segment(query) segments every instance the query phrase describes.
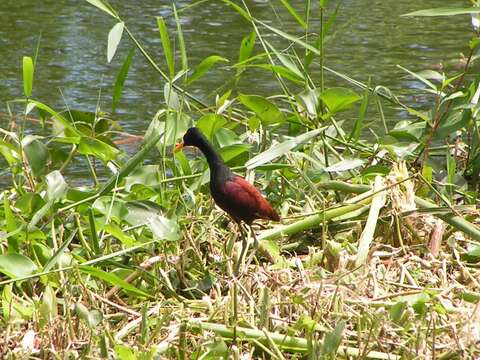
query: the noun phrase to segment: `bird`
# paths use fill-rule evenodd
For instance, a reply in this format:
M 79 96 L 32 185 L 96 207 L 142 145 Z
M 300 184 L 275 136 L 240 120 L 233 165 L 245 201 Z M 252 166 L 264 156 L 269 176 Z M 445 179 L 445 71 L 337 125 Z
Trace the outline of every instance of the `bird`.
M 183 137 L 182 141 L 177 143 L 173 152 L 177 152 L 186 146 L 192 146 L 197 148 L 202 152 L 206 159 L 210 170 L 210 192 L 216 204 L 231 217 L 232 220 L 239 226 L 240 232 L 243 236 L 242 249 L 236 268 L 235 273 L 238 273 L 239 267 L 245 253 L 248 247 L 248 242 L 243 230 L 242 223 L 248 226 L 254 238 L 254 253 L 258 246 L 258 241 L 252 227 L 253 220 L 262 219 L 276 221 L 280 221 L 280 217 L 268 200 L 263 196 L 257 188 L 242 177 L 234 173 L 225 163 L 218 152 L 204 135 L 198 127 L 191 127 L 186 132 Z

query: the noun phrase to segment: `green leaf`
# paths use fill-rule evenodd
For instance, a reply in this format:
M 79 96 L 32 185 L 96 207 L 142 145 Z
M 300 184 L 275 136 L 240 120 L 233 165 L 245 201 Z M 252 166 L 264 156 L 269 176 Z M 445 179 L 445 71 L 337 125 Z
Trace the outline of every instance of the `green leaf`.
M 33 81 L 34 71 L 34 67 L 32 58 L 24 55 L 23 60 L 23 76 L 24 94 L 27 98 L 31 97 L 32 93 Z
M 57 263 L 60 263 L 60 265 L 64 266 L 62 263 L 62 256 L 66 256 L 65 251 L 68 247 L 72 241 L 74 239 L 77 232 L 76 228 L 69 236 L 60 246 L 57 250 L 48 260 L 45 264 L 42 272 L 46 272 L 53 268 Z
M 10 201 L 9 196 L 4 196 L 3 199 L 4 212 L 6 229 L 8 233 L 14 233 L 18 228 L 15 216 L 10 206 Z M 20 251 L 20 238 L 18 234 L 15 234 L 8 236 L 7 240 L 8 244 L 8 252 L 12 252 L 17 253 Z
M 135 52 L 135 48 L 132 48 L 128 54 L 116 78 L 112 99 L 112 113 L 115 113 L 116 108 L 120 100 L 125 80 L 126 80 L 129 69 Z
M 343 332 L 345 328 L 346 323 L 344 320 L 340 320 L 336 325 L 333 331 L 326 334 L 324 341 L 322 345 L 321 354 L 321 358 L 328 356 L 335 356 L 340 345 L 342 340 Z
M 229 348 L 225 342 L 222 338 L 216 338 L 203 344 L 205 345 L 206 351 L 202 356 L 202 359 L 228 359 L 229 355 Z
M 240 46 L 238 63 L 239 62 L 240 63 L 247 60 L 250 57 L 254 47 L 255 46 L 256 34 L 253 30 L 252 32 L 243 38 Z
M 157 23 L 158 27 L 163 48 L 164 53 L 171 78 L 173 78 L 175 74 L 174 63 L 174 55 L 172 51 L 170 40 L 167 28 L 163 18 L 160 15 L 157 19 Z
M 141 184 L 147 186 L 156 186 L 161 183 L 160 176 L 160 165 L 145 165 L 140 167 L 134 170 L 131 175 L 125 178 L 125 187 L 128 193 L 130 192 L 133 186 L 137 184 Z
M 361 104 L 358 118 L 355 120 L 354 125 L 351 131 L 350 135 L 350 139 L 354 139 L 356 142 L 359 139 L 361 131 L 363 128 L 363 121 L 366 115 L 367 110 L 369 101 L 369 97 L 371 81 L 371 78 L 369 78 L 363 97 L 362 104 Z
M 480 246 L 476 246 L 467 253 L 462 255 L 462 259 L 463 259 L 470 263 L 476 263 L 480 262 Z
M 326 168 L 325 167 L 325 171 L 330 172 L 343 172 L 354 169 L 361 166 L 365 163 L 365 161 L 361 159 L 345 159 L 337 163 Z
M 180 52 L 181 56 L 182 70 L 185 71 L 188 69 L 188 60 L 185 43 L 183 33 L 181 26 L 181 22 L 178 15 L 176 7 L 174 2 L 172 2 L 172 5 L 176 23 L 177 27 L 178 45 Z
M 115 345 L 115 353 L 119 360 L 137 360 L 137 358 L 131 348 L 127 346 L 118 344 L 119 345 Z
M 23 148 L 29 165 L 31 169 L 34 176 L 37 177 L 45 173 L 47 165 L 49 158 L 49 154 L 47 146 L 37 139 L 26 136 L 22 142 L 24 143 Z
M 8 253 L 10 254 L 0 254 L 0 272 L 6 275 L 11 278 L 15 278 L 22 277 L 32 274 L 37 270 L 37 266 L 28 258 L 22 255 L 18 254 Z
M 47 192 L 47 199 L 53 201 L 58 201 L 66 195 L 68 188 L 68 186 L 63 177 L 61 173 L 57 170 L 50 172 L 47 176 L 46 174 Z
M 434 91 L 435 93 L 438 92 L 437 87 L 430 81 L 428 79 L 424 74 L 420 73 L 416 73 L 410 70 L 399 65 L 396 66 L 409 74 L 413 77 L 422 82 Z M 431 77 L 431 73 L 427 72 L 424 73 L 428 76 L 430 75 Z
M 289 0 L 279 0 L 288 11 L 302 27 L 302 28 L 307 29 L 307 25 L 305 21 L 303 19 L 290 4 L 288 1 Z
M 350 108 L 353 104 L 361 99 L 361 97 L 353 91 L 346 88 L 336 87 L 325 90 L 320 96 L 321 100 L 322 100 L 329 110 L 333 114 L 346 109 Z
M 231 145 L 238 144 L 242 144 L 242 142 L 239 136 L 233 131 L 229 129 L 225 128 L 220 128 L 215 135 L 215 139 L 218 144 L 219 147 L 222 148 Z
M 388 132 L 388 135 L 394 137 L 398 140 L 414 141 L 418 141 L 422 135 L 424 131 L 425 127 L 425 122 L 411 122 L 407 120 L 403 120 L 398 122 L 395 126 L 394 129 Z
M 285 118 L 282 112 L 271 102 L 265 98 L 261 96 L 255 95 L 245 95 L 241 94 L 239 97 L 240 102 L 255 113 L 259 117 L 263 125 L 269 125 L 284 122 Z
M 180 232 L 178 224 L 176 221 L 168 219 L 162 213 L 162 209 L 157 204 L 150 201 L 132 201 L 125 204 L 128 211 L 125 217 L 126 221 L 133 225 L 147 225 L 150 229 L 156 239 L 174 241 L 180 239 Z
M 116 14 L 113 12 L 109 5 L 106 5 L 104 1 L 102 0 L 86 0 L 87 2 L 105 12 L 111 16 L 115 18 L 117 18 Z
M 40 316 L 40 326 L 42 327 L 46 325 L 50 320 L 57 316 L 57 301 L 54 290 L 48 285 L 43 292 L 42 301 L 39 308 Z
M 93 329 L 96 326 L 103 320 L 103 315 L 100 311 L 95 309 L 91 310 L 88 310 L 86 306 L 79 302 L 78 301 L 75 305 L 74 309 L 76 313 L 80 318 L 84 320 L 89 327 Z
M 130 173 L 136 166 L 138 166 L 157 143 L 163 135 L 163 130 L 158 132 L 152 133 L 149 136 L 145 135 L 144 141 L 139 151 L 126 162 L 119 171 L 118 173 L 112 175 L 107 181 L 104 185 L 97 193 L 98 196 L 104 195 L 112 190 L 114 186 Z
M 0 154 L 4 157 L 7 162 L 9 166 L 20 163 L 21 158 L 20 157 L 19 152 L 16 146 L 10 143 L 0 139 Z
M 400 325 L 400 321 L 407 308 L 407 304 L 403 301 L 399 301 L 392 306 L 389 311 L 390 319 L 396 324 Z
M 294 148 L 320 134 L 325 128 L 319 128 L 300 135 L 296 137 L 275 145 L 263 152 L 254 157 L 248 161 L 245 165 L 248 169 L 252 169 L 271 161 L 278 157 L 282 156 Z
M 113 199 L 109 196 L 102 196 L 93 202 L 92 207 L 95 210 L 106 216 L 109 215 L 110 219 L 117 220 L 119 222 L 125 219 L 125 218 L 128 213 L 128 211 L 125 205 L 125 201 L 121 199 L 117 198 Z
M 259 20 L 257 20 L 258 23 L 282 37 L 299 45 L 309 50 L 318 55 L 320 55 L 320 51 L 318 49 L 311 45 L 306 43 L 299 38 L 289 34 L 283 31 L 273 27 Z
M 35 104 L 36 107 L 50 114 L 60 125 L 69 130 L 74 134 L 80 137 L 81 133 L 72 125 L 73 124 L 60 114 L 49 107 L 49 106 L 38 101 L 32 100 L 30 98 L 29 102 Z
M 155 239 L 160 240 L 176 241 L 181 238 L 178 224 L 176 221 L 172 220 L 160 215 L 155 216 L 150 216 L 147 220 L 147 224 L 153 234 Z M 130 215 L 130 209 L 129 212 Z
M 161 154 L 164 146 L 170 146 L 175 144 L 177 140 L 183 136 L 187 129 L 191 126 L 192 122 L 190 117 L 184 113 L 178 112 L 169 112 L 166 117 L 165 121 L 157 121 L 156 127 L 158 131 L 165 134 L 160 141 L 156 144 L 158 149 Z
M 35 212 L 45 204 L 45 202 L 39 194 L 35 193 L 27 192 L 19 197 L 15 204 L 15 207 L 21 210 L 23 214 L 29 216 Z
M 79 268 L 82 273 L 88 274 L 107 282 L 112 285 L 117 286 L 138 296 L 145 297 L 151 297 L 149 294 L 137 288 L 116 275 L 112 273 L 109 273 L 97 268 L 89 266 L 82 265 Z
M 107 233 L 121 241 L 124 246 L 129 247 L 134 246 L 137 242 L 134 238 L 128 235 L 117 225 L 113 223 L 108 223 L 110 224 L 105 225 L 104 229 Z
M 215 114 L 206 114 L 198 120 L 196 125 L 209 140 L 212 141 L 213 137 L 217 131 L 225 125 L 227 121 L 223 116 Z
M 476 7 L 466 8 L 450 8 L 444 7 L 446 8 L 438 8 L 426 9 L 413 12 L 401 15 L 405 17 L 414 17 L 412 16 L 421 17 L 447 16 L 461 15 L 468 14 L 476 14 L 480 13 L 480 8 Z
M 119 155 L 120 152 L 121 151 L 97 139 L 89 137 L 81 137 L 78 148 L 78 153 L 85 155 L 91 155 L 101 160 L 105 163 L 114 159 Z
M 278 65 L 262 64 L 256 64 L 258 65 L 253 65 L 253 67 L 257 67 L 269 70 L 279 75 L 280 76 L 293 82 L 300 85 L 305 83 L 303 76 L 299 75 L 288 68 L 283 66 Z
M 447 137 L 451 136 L 455 136 L 456 131 L 463 128 L 467 126 L 471 119 L 471 111 L 463 111 L 463 112 L 454 110 L 453 112 L 446 114 L 447 116 L 443 118 L 438 128 L 433 137 L 434 140 L 444 141 Z
M 168 108 L 180 112 L 181 108 L 181 103 L 179 94 L 175 91 L 174 87 L 168 82 L 166 82 L 164 86 L 164 97 L 166 104 Z
M 190 84 L 204 76 L 206 72 L 208 72 L 212 66 L 216 64 L 218 62 L 228 62 L 228 60 L 227 59 L 217 55 L 213 55 L 204 59 L 198 66 L 194 71 L 192 75 L 188 78 L 187 84 Z
M 279 51 L 271 44 L 269 42 L 265 41 L 269 48 L 273 51 L 275 55 L 280 61 L 285 68 L 288 69 L 291 74 L 294 74 L 295 77 L 304 81 L 304 77 L 303 73 L 299 70 L 298 66 L 290 58 Z
M 107 61 L 110 63 L 114 56 L 121 40 L 124 28 L 124 22 L 119 22 L 113 26 L 108 35 L 107 57 Z
M 231 145 L 224 147 L 222 147 L 219 152 L 223 160 L 227 163 L 231 162 L 233 160 L 239 156 L 243 154 L 248 152 L 250 145 L 246 144 L 233 144 L 235 145 Z
M 307 89 L 296 95 L 295 94 L 295 98 L 298 104 L 307 114 L 311 118 L 315 118 L 318 114 L 318 112 L 320 91 L 319 87 L 314 89 Z
M 223 2 L 236 11 L 245 19 L 249 22 L 251 21 L 251 18 L 249 14 L 238 5 L 233 2 L 234 1 L 228 0 L 222 0 Z

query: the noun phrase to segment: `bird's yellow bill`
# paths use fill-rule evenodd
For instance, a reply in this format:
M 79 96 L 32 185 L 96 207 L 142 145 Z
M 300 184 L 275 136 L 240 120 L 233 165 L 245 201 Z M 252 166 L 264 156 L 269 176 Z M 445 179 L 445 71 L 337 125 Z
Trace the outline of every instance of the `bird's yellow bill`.
M 184 147 L 184 143 L 182 142 L 178 142 L 180 143 L 176 143 L 176 144 L 173 151 L 175 153 L 179 152 Z

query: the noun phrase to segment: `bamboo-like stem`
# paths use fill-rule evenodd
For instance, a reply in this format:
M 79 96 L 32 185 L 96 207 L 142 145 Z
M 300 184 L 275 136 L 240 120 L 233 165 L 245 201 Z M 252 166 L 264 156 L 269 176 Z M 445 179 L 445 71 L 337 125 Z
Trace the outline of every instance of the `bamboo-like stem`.
M 441 219 L 450 225 L 470 236 L 475 240 L 480 241 L 480 229 L 476 226 L 460 216 L 452 214 L 443 214 L 433 213 L 433 215 Z M 362 193 L 372 189 L 367 185 L 354 185 L 339 181 L 330 181 L 320 184 L 321 188 L 324 189 L 343 191 L 351 193 Z M 436 204 L 421 198 L 416 195 L 414 199 L 417 206 L 424 209 L 428 209 L 439 208 Z
M 274 342 L 281 350 L 286 351 L 300 353 L 307 353 L 309 349 L 307 339 L 289 336 L 274 332 L 268 332 L 265 330 L 252 329 L 236 326 L 236 335 L 244 341 L 260 341 L 261 343 L 268 344 L 268 339 Z M 212 331 L 216 334 L 228 339 L 233 339 L 234 331 L 233 327 L 228 327 L 222 324 L 192 321 L 188 323 L 192 329 L 201 330 Z M 395 360 L 400 359 L 400 356 L 393 354 L 376 351 L 370 351 L 365 354 L 366 359 Z M 337 349 L 339 354 L 345 354 L 349 356 L 357 357 L 361 354 L 361 350 L 357 348 L 348 346 L 341 346 Z

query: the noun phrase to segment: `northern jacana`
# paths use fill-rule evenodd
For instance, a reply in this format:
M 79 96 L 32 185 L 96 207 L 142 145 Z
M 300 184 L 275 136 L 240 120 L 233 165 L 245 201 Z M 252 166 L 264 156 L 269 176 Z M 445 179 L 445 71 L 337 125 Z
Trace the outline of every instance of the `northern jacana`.
M 178 152 L 185 146 L 194 146 L 201 150 L 207 160 L 210 170 L 210 186 L 211 194 L 216 204 L 223 210 L 238 224 L 240 231 L 243 236 L 243 245 L 242 249 L 235 272 L 237 273 L 245 252 L 248 246 L 247 241 L 242 226 L 242 222 L 248 226 L 254 238 L 254 251 L 258 246 L 258 241 L 252 227 L 253 220 L 260 219 L 279 221 L 280 217 L 270 204 L 255 187 L 242 177 L 233 173 L 216 151 L 212 145 L 197 127 L 193 127 L 188 129 L 183 137 L 183 141 L 177 144 L 174 151 Z

